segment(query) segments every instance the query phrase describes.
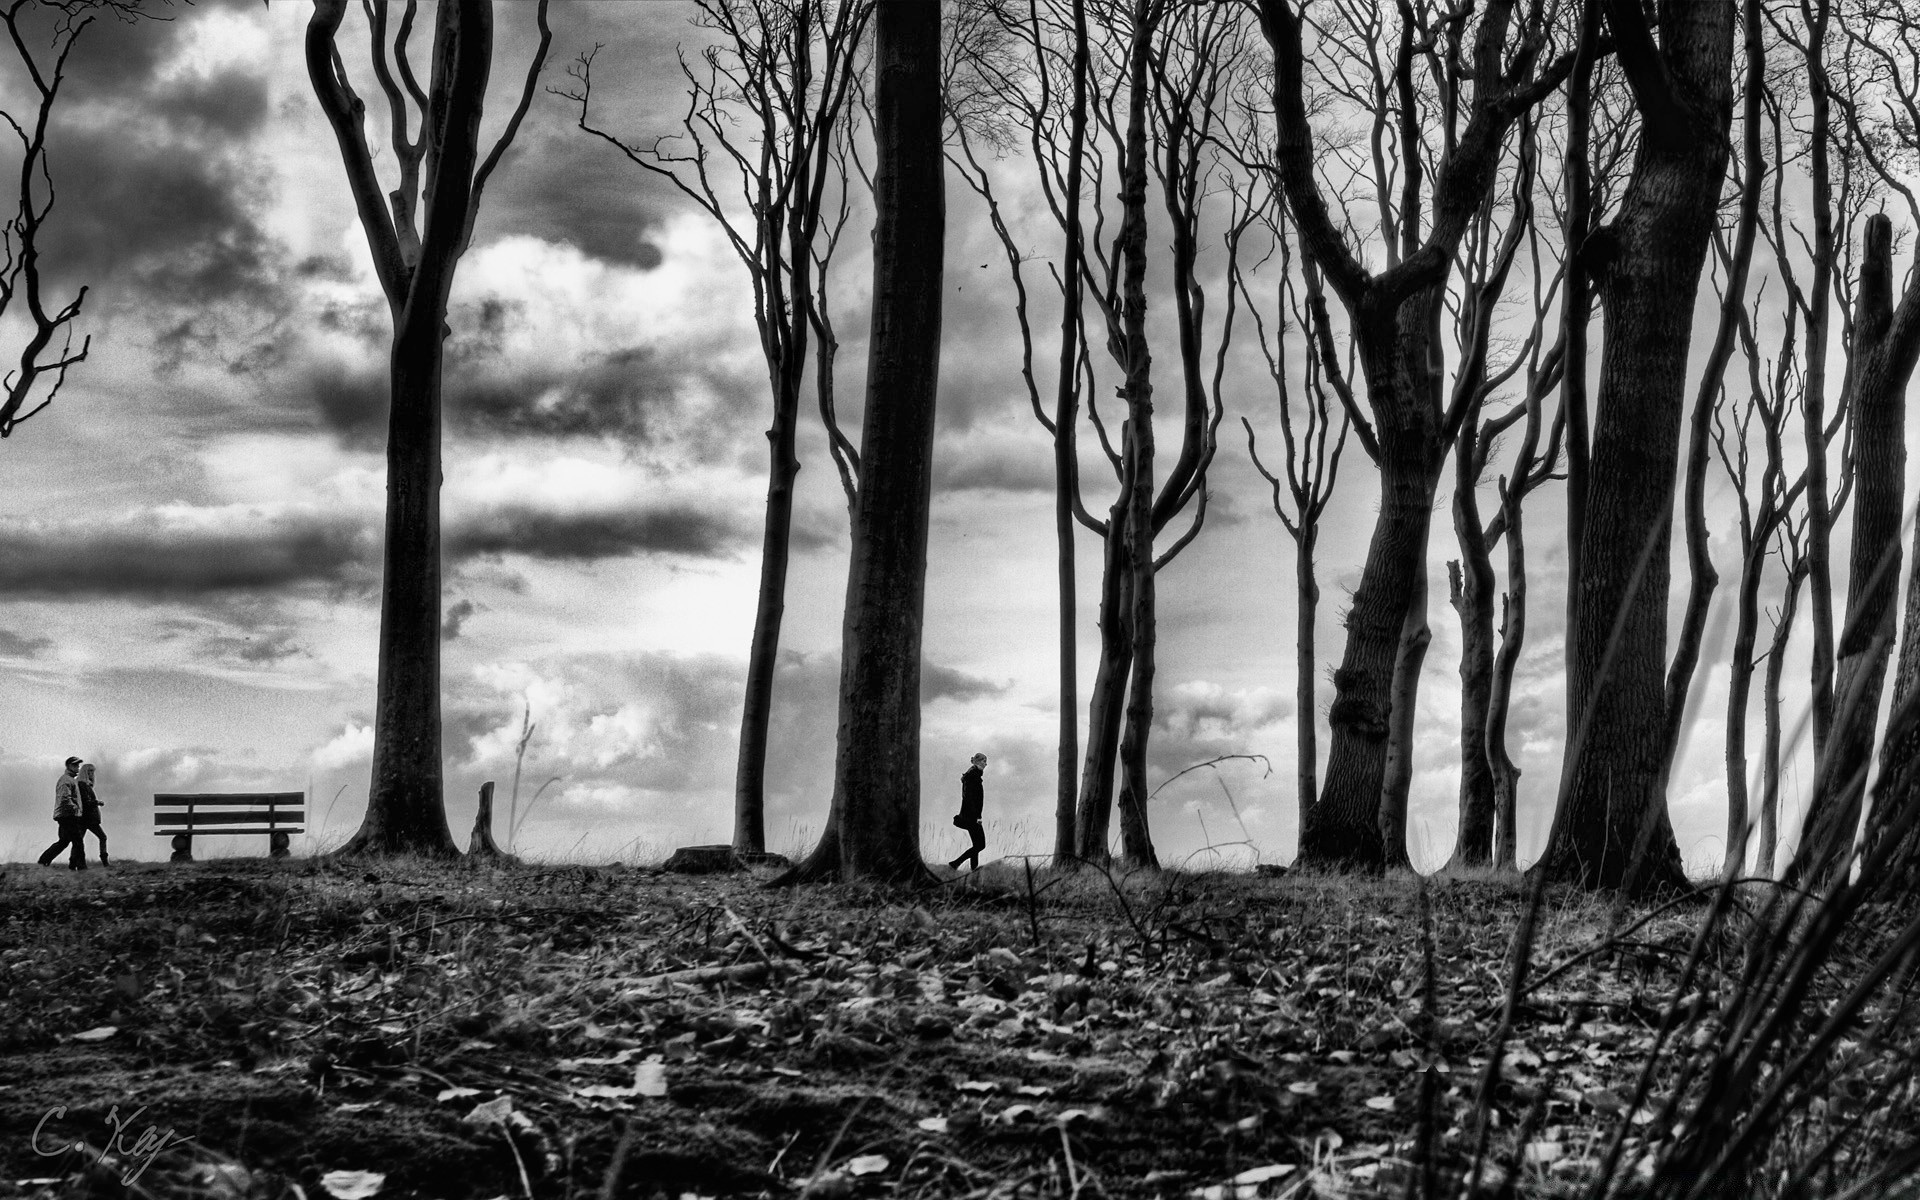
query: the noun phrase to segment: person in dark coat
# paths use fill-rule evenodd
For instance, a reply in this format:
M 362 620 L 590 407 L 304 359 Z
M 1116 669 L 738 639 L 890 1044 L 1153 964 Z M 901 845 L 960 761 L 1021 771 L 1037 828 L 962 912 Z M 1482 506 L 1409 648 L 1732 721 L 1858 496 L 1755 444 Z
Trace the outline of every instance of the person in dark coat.
M 979 856 L 986 843 L 981 819 L 984 801 L 983 774 L 987 759 L 983 753 L 977 753 L 972 757 L 970 769 L 961 776 L 962 798 L 960 812 L 953 819 L 954 825 L 968 832 L 971 844 L 969 850 L 948 863 L 950 869 L 958 869 L 961 863 L 971 860 L 973 870 L 979 870 Z
M 81 765 L 77 781 L 81 810 L 81 836 L 88 832 L 95 834 L 99 844 L 98 857 L 102 868 L 110 865 L 106 837 L 101 822 L 102 805 L 95 792 L 95 766 L 91 762 Z
M 80 798 L 77 777 L 78 769 L 82 760 L 76 756 L 66 759 L 64 773 L 56 780 L 54 811 L 59 839 L 39 857 L 39 865 L 51 866 L 62 849 L 71 846 L 69 870 L 87 870 L 84 847 Z

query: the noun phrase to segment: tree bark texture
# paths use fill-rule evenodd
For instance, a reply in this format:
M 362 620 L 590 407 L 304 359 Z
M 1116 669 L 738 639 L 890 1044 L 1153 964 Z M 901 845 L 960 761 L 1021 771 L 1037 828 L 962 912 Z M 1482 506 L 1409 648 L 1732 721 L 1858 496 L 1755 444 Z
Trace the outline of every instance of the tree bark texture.
M 1129 104 L 1121 183 L 1122 221 L 1117 247 L 1122 260 L 1123 396 L 1128 413 L 1122 435 L 1122 465 L 1125 510 L 1123 543 L 1130 576 L 1130 637 L 1133 656 L 1120 749 L 1120 807 L 1123 855 L 1131 866 L 1158 867 L 1147 822 L 1147 751 L 1152 719 L 1156 645 L 1154 601 L 1154 455 L 1152 360 L 1146 336 L 1146 235 L 1148 55 L 1154 26 L 1148 15 L 1152 0 L 1136 0 L 1129 64 Z M 1186 279 L 1176 266 L 1176 280 Z
M 1601 279 L 1604 329 L 1584 532 L 1573 578 L 1578 618 L 1569 662 L 1571 692 L 1586 699 L 1578 727 L 1570 730 L 1561 800 L 1539 868 L 1551 878 L 1593 887 L 1640 891 L 1685 883 L 1663 796 L 1666 697 L 1663 688 L 1672 514 L 1693 308 L 1729 153 L 1734 6 L 1730 0 L 1661 4 L 1661 44 L 1656 48 L 1637 0 L 1609 2 L 1609 17 L 1642 121 L 1640 144 L 1618 221 L 1584 249 Z
M 940 7 L 932 4 L 883 3 L 876 12 L 876 148 L 873 310 L 859 489 L 845 608 L 834 793 L 827 828 L 819 847 L 793 873 L 802 878 L 836 874 L 841 878 L 910 879 L 925 872 L 919 846 L 921 645 L 941 322 L 944 233 Z
M 1079 759 L 1077 651 L 1076 521 L 1073 506 L 1078 487 L 1075 429 L 1077 421 L 1079 336 L 1082 318 L 1084 245 L 1080 211 L 1086 134 L 1090 64 L 1085 0 L 1073 0 L 1074 37 L 1072 107 L 1069 119 L 1069 157 L 1064 202 L 1066 216 L 1064 262 L 1062 274 L 1063 304 L 1054 424 L 1055 516 L 1059 618 L 1059 702 L 1056 773 L 1054 865 L 1061 868 L 1077 861 L 1077 808 Z
M 1102 576 L 1102 595 L 1098 618 L 1101 652 L 1090 694 L 1086 752 L 1078 807 L 1076 839 L 1079 860 L 1103 866 L 1110 862 L 1110 829 L 1117 760 L 1127 685 L 1133 661 L 1131 641 L 1131 573 L 1125 569 L 1126 553 L 1124 542 L 1126 515 L 1124 500 L 1109 509 Z
M 1477 421 L 1469 417 L 1456 444 L 1456 486 L 1452 512 L 1462 559 L 1449 563 L 1449 602 L 1460 619 L 1462 645 L 1459 671 L 1461 682 L 1459 825 L 1449 867 L 1480 867 L 1491 862 L 1496 820 L 1495 775 L 1490 755 L 1489 722 L 1494 682 L 1494 594 L 1497 583 L 1474 493 L 1479 434 Z
M 1319 525 L 1302 520 L 1295 538 L 1296 592 L 1296 707 L 1297 798 L 1302 821 L 1317 802 L 1317 681 L 1315 676 L 1317 611 L 1320 595 L 1314 561 Z
M 769 476 L 763 534 L 760 577 L 748 661 L 735 780 L 735 817 L 732 847 L 741 854 L 765 852 L 764 820 L 767 740 L 771 726 L 773 690 L 784 612 L 784 594 L 790 559 L 790 536 L 795 484 L 800 467 L 796 447 L 801 369 L 804 365 L 805 331 L 799 328 L 794 335 L 801 351 L 775 375 L 775 413 L 767 435 L 770 453 Z
M 1891 221 L 1878 212 L 1867 219 L 1856 300 L 1850 378 L 1852 418 L 1855 423 L 1855 492 L 1847 612 L 1837 645 L 1837 705 L 1819 782 L 1810 804 L 1803 843 L 1816 850 L 1824 840 L 1838 856 L 1851 844 L 1862 807 L 1884 681 L 1896 631 L 1905 469 L 1905 394 L 1920 346 L 1920 282 L 1911 287 L 1896 316 L 1893 301 Z
M 1773 634 L 1763 682 L 1763 780 L 1755 870 L 1761 876 L 1773 878 L 1779 842 L 1779 800 L 1783 763 L 1782 688 L 1786 650 L 1791 636 L 1800 594 L 1806 572 L 1804 557 L 1790 568 L 1780 612 Z
M 1495 657 L 1486 724 L 1487 755 L 1492 782 L 1494 809 L 1494 830 L 1491 865 L 1498 870 L 1517 870 L 1517 788 L 1521 772 L 1508 753 L 1506 732 L 1513 682 L 1527 627 L 1527 585 L 1522 508 L 1517 501 L 1506 504 L 1509 511 L 1505 540 L 1507 545 L 1509 589 L 1504 597 L 1499 649 Z

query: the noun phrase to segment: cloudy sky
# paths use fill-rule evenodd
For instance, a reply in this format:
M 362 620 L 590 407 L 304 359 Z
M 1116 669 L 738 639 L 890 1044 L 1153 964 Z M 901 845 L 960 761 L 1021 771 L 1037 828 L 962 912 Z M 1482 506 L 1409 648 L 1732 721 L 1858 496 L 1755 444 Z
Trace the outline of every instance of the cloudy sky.
M 307 5 L 202 2 L 163 22 L 97 23 L 81 41 L 49 146 L 60 200 L 44 252 L 61 295 L 86 282 L 92 353 L 53 406 L 0 445 L 0 668 L 10 700 L 0 742 L 0 858 L 26 860 L 49 838 L 52 783 L 68 753 L 98 763 L 109 832 L 125 857 L 161 857 L 148 805 L 155 790 L 300 789 L 312 794 L 311 845 L 336 845 L 356 827 L 366 801 L 377 631 L 387 320 L 332 139 L 309 91 L 300 51 Z M 481 780 L 509 787 L 523 711 L 537 723 L 523 769 L 522 797 L 549 781 L 520 846 L 550 858 L 646 860 L 685 842 L 725 840 L 764 492 L 766 392 L 745 274 L 712 224 L 672 191 L 574 127 L 574 106 L 543 92 L 493 182 L 454 292 L 446 418 L 444 703 L 449 823 L 463 845 Z M 1022 390 L 1003 259 L 974 197 L 950 179 L 948 277 L 926 640 L 924 779 L 930 858 L 952 854 L 946 816 L 969 754 L 988 753 L 989 836 L 996 851 L 1044 850 L 1050 827 L 1056 703 L 1050 449 Z M 1273 395 L 1250 344 L 1235 356 L 1206 532 L 1162 577 L 1155 780 L 1219 753 L 1264 754 L 1273 773 L 1243 761 L 1186 776 L 1159 793 L 1151 816 L 1168 861 L 1243 838 L 1271 862 L 1295 848 L 1292 551 L 1235 429 L 1243 413 L 1277 440 Z M 847 514 L 816 418 L 808 417 L 771 759 L 770 841 L 793 852 L 816 836 L 830 789 Z M 684 5 L 556 2 L 550 82 L 593 45 L 600 120 L 633 140 L 669 132 L 684 102 L 675 49 L 699 45 Z M 1523 776 L 1523 859 L 1544 836 L 1560 736 L 1558 508 L 1549 497 L 1534 520 L 1534 626 L 1513 719 Z M 1411 835 L 1415 862 L 1438 863 L 1453 845 L 1459 635 L 1443 590 L 1451 538 L 1443 507 L 1434 525 L 1432 624 Z M 1376 502 L 1364 462 L 1352 447 L 1323 540 L 1322 666 L 1338 654 L 1342 589 L 1354 584 Z M 1718 860 L 1716 670 L 1676 796 L 1682 850 L 1698 865 Z M 842 409 L 857 424 L 867 317 L 866 212 L 857 210 L 838 273 Z M 531 4 L 501 4 L 487 138 L 502 122 L 533 43 Z M 1042 257 L 1056 249 L 1020 163 L 997 167 L 1012 221 Z M 1091 679 L 1097 544 L 1082 536 L 1081 665 Z M 1105 508 L 1110 473 L 1086 438 L 1089 507 Z M 349 60 L 379 136 L 386 120 L 365 63 Z M 0 73 L 9 112 L 19 104 L 19 80 Z M 356 8 L 342 42 L 366 36 Z

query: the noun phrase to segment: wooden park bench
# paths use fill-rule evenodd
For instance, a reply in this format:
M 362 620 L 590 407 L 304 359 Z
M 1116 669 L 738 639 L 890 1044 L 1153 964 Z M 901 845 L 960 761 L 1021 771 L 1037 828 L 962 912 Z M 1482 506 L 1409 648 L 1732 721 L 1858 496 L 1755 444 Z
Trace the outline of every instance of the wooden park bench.
M 304 792 L 279 792 L 271 793 L 154 794 L 156 836 L 172 836 L 172 862 L 191 862 L 193 834 L 219 835 L 268 834 L 271 857 L 287 857 L 291 834 L 304 832 Z

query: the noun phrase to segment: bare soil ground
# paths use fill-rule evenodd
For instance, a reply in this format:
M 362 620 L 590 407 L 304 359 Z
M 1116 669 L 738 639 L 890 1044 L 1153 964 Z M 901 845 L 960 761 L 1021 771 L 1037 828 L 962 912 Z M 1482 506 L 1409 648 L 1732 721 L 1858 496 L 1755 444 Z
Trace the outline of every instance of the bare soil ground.
M 642 869 L 227 860 L 177 866 L 134 864 L 80 874 L 12 865 L 0 877 L 0 1196 L 408 1197 L 785 1196 L 1232 1197 L 1401 1194 L 1428 1102 L 1436 1161 L 1465 1162 L 1479 1131 L 1473 1105 L 1506 985 L 1505 956 L 1526 895 L 1506 880 L 1366 881 L 1181 874 L 1060 877 L 1007 864 L 923 890 L 767 889 L 765 875 L 691 878 Z M 1652 1121 L 1631 1104 L 1642 1049 L 1673 995 L 1699 910 L 1683 904 L 1614 939 L 1608 929 L 1645 915 L 1565 895 L 1551 898 L 1487 1136 L 1525 1195 L 1562 1194 L 1590 1171 L 1612 1131 Z

